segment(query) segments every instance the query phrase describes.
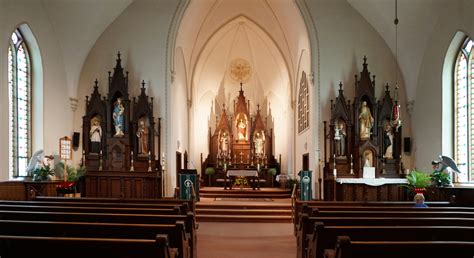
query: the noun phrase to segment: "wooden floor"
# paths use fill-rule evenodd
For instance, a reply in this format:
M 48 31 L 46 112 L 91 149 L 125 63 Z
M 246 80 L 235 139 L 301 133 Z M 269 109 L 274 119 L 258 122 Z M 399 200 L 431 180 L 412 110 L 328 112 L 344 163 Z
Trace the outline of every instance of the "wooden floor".
M 293 225 L 290 223 L 240 223 L 226 222 L 222 223 L 214 222 L 201 222 L 197 231 L 197 253 L 199 258 L 281 258 L 292 258 L 296 256 L 296 240 L 293 234 Z
M 291 221 L 291 202 L 287 191 L 274 188 L 265 188 L 260 190 L 244 189 L 236 189 L 224 191 L 218 187 L 201 189 L 207 194 L 197 203 L 196 214 L 199 225 L 197 232 L 198 252 L 198 257 L 209 258 L 289 258 L 296 257 L 296 239 L 293 234 L 293 225 Z

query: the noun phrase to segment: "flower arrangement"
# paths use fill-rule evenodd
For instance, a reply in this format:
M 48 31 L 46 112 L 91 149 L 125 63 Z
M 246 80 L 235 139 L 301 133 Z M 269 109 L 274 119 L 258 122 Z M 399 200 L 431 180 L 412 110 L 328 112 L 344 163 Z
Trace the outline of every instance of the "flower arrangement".
M 76 193 L 76 191 L 77 181 L 72 182 L 66 181 L 67 182 L 62 182 L 57 185 L 56 188 L 57 193 L 62 194 L 67 194 Z

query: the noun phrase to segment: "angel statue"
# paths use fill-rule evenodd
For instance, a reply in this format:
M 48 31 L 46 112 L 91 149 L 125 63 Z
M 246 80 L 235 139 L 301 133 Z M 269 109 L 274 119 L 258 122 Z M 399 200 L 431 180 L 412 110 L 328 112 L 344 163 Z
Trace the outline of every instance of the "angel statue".
M 452 185 L 451 175 L 451 171 L 453 171 L 457 173 L 461 173 L 458 168 L 455 161 L 451 158 L 446 156 L 439 155 L 439 160 L 433 160 L 432 163 L 434 171 L 431 176 L 433 182 L 438 186 L 445 186 Z
M 45 157 L 44 152 L 41 148 L 33 154 L 30 160 L 26 169 L 27 176 L 31 176 L 33 175 L 35 170 L 40 168 L 47 167 L 50 169 L 52 164 L 50 163 L 54 160 L 54 156 L 50 155 L 51 156 L 46 156 Z M 54 163 L 53 166 L 54 168 Z

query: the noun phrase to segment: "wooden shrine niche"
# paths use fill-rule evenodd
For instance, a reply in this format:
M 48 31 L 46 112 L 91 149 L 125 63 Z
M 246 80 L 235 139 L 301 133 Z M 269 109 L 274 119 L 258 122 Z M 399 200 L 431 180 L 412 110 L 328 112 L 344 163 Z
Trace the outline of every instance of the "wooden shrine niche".
M 131 106 L 128 89 L 128 72 L 124 73 L 121 63 L 120 52 L 112 75 L 109 71 L 107 98 L 101 98 L 98 89 L 99 81 L 95 81 L 91 97 L 86 97 L 86 113 L 83 118 L 83 158 L 88 171 L 127 171 L 142 172 L 155 171 L 159 162 L 155 162 L 155 125 L 153 111 L 153 98 L 149 99 L 146 93 L 145 83 L 142 81 L 140 94 L 137 99 L 133 98 L 133 106 Z
M 242 83 L 239 83 L 241 87 L 237 98 L 233 106 L 233 113 L 230 115 L 224 103 L 220 117 L 216 117 L 216 128 L 212 134 L 210 127 L 209 144 L 209 154 L 202 164 L 203 171 L 208 167 L 213 167 L 219 170 L 223 169 L 223 164 L 226 164 L 226 169 L 256 169 L 258 165 L 261 168 L 279 168 L 279 164 L 273 155 L 273 129 L 269 129 L 266 122 L 267 118 L 264 119 L 261 114 L 260 105 L 257 105 L 257 109 L 253 115 L 250 112 L 250 101 L 246 100 Z
M 402 127 L 393 123 L 393 114 L 394 108 L 397 104 L 391 97 L 388 84 L 386 86 L 385 93 L 381 103 L 375 97 L 375 76 L 370 77 L 368 69 L 367 58 L 364 57 L 363 69 L 359 77 L 355 75 L 355 92 L 354 101 L 346 100 L 342 83 L 339 84 L 338 96 L 335 101 L 331 100 L 331 118 L 328 125 L 324 121 L 325 147 L 325 179 L 330 179 L 335 177 L 347 177 L 362 178 L 364 167 L 375 168 L 375 177 L 402 177 L 401 148 Z

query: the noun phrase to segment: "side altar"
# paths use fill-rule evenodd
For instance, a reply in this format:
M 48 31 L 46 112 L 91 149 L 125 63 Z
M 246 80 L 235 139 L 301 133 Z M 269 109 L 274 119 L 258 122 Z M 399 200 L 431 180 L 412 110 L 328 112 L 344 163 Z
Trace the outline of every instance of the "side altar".
M 399 185 L 404 183 L 404 169 L 401 157 L 402 145 L 402 121 L 400 115 L 400 106 L 398 102 L 398 89 L 396 85 L 393 98 L 387 83 L 382 99 L 378 100 L 375 95 L 375 75 L 371 77 L 367 67 L 367 58 L 364 57 L 363 69 L 359 77 L 355 75 L 355 91 L 354 101 L 346 100 L 342 83 L 339 84 L 339 91 L 335 101 L 331 100 L 330 108 L 331 114 L 329 125 L 324 120 L 324 200 L 330 200 L 351 201 L 355 200 L 362 201 L 392 201 L 405 199 L 404 189 L 400 189 Z
M 216 117 L 216 127 L 213 134 L 209 127 L 209 153 L 201 165 L 202 171 L 206 171 L 206 168 L 211 168 L 215 171 L 215 175 L 209 181 L 209 175 L 203 173 L 203 180 L 209 186 L 213 186 L 222 181 L 222 187 L 232 181 L 228 177 L 228 170 L 238 171 L 249 170 L 257 172 L 251 176 L 257 179 L 262 187 L 268 187 L 273 186 L 273 182 L 276 174 L 280 171 L 280 164 L 273 155 L 273 140 L 274 142 L 273 128 L 269 129 L 267 125 L 267 118 L 262 117 L 259 103 L 255 113 L 251 115 L 250 108 L 250 101 L 247 101 L 243 89 L 243 84 L 241 81 L 239 94 L 233 106 L 233 113 L 229 114 L 224 103 L 220 117 Z M 233 177 L 237 176 L 231 173 Z
M 155 158 L 155 146 L 160 151 L 159 133 L 160 129 L 160 120 L 158 120 L 158 131 L 155 130 L 155 119 L 153 113 L 153 98 L 149 99 L 146 93 L 145 83 L 142 82 L 139 96 L 130 100 L 128 89 L 128 72 L 124 73 L 121 63 L 120 52 L 112 75 L 109 71 L 107 97 L 102 97 L 98 90 L 98 80 L 96 79 L 91 97 L 86 96 L 86 112 L 83 118 L 83 160 L 87 170 L 85 177 L 86 197 L 93 197 L 153 198 L 160 198 L 162 194 L 162 175 L 160 164 Z M 158 145 L 155 144 L 155 135 L 158 135 Z

